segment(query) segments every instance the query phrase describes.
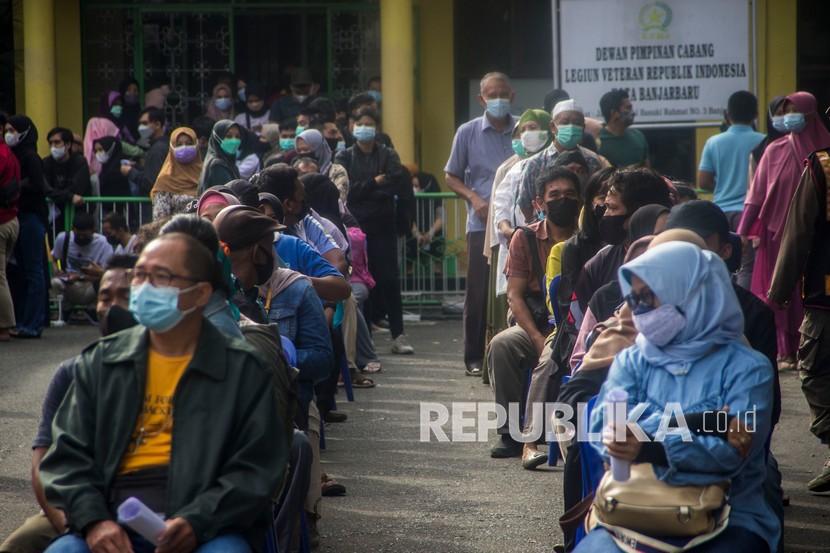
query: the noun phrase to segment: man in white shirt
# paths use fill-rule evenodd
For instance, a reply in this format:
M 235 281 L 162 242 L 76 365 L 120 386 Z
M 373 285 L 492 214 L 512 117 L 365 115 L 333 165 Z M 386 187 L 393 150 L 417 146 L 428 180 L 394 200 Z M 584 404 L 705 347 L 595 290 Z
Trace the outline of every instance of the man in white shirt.
M 136 255 L 135 247 L 137 240 L 137 236 L 131 233 L 128 226 L 124 215 L 117 212 L 112 212 L 107 214 L 104 218 L 102 226 L 102 232 L 105 238 L 114 249 L 114 255 Z

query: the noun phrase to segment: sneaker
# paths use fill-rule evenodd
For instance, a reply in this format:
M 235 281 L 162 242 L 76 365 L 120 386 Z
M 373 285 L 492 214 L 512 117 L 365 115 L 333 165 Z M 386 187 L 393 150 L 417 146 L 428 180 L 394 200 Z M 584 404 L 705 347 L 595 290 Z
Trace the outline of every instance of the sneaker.
M 830 457 L 825 462 L 823 471 L 820 475 L 809 481 L 807 485 L 809 491 L 813 493 L 823 493 L 830 492 Z
M 391 348 L 391 352 L 395 354 L 414 354 L 414 349 L 408 342 L 404 334 L 402 334 L 393 340 L 393 343 Z

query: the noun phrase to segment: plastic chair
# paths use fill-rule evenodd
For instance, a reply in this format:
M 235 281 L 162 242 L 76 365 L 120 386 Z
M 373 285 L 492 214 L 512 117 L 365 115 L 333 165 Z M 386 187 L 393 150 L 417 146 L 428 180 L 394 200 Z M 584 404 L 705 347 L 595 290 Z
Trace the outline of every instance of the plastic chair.
M 283 352 L 289 364 L 293 367 L 297 367 L 297 353 L 296 348 L 293 343 L 290 339 L 282 335 L 280 336 Z
M 353 388 L 350 370 L 346 356 L 342 354 L 340 361 L 340 371 L 346 393 L 348 403 L 349 402 L 354 402 L 354 397 Z

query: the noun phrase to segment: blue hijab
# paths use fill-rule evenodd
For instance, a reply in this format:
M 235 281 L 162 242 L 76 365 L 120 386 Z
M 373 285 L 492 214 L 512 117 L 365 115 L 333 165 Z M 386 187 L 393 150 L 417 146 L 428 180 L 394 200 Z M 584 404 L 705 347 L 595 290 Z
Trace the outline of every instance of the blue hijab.
M 624 296 L 631 292 L 631 276 L 635 275 L 645 282 L 662 303 L 674 305 L 684 313 L 687 322 L 685 328 L 667 345 L 661 348 L 649 342 L 642 334 L 638 335 L 635 342 L 648 362 L 663 367 L 674 375 L 685 375 L 693 363 L 719 347 L 729 343 L 742 340 L 744 325 L 743 315 L 724 262 L 712 252 L 704 251 L 692 244 L 681 242 L 669 242 L 654 248 L 619 269 L 619 280 Z

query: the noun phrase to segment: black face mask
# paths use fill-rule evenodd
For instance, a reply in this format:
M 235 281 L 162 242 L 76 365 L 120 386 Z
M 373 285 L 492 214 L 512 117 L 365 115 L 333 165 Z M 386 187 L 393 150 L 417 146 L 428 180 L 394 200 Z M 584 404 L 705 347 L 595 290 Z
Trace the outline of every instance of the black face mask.
M 113 235 L 108 235 L 107 234 L 106 239 L 109 244 L 114 247 L 118 246 L 120 243 L 117 237 Z
M 257 277 L 257 284 L 263 284 L 269 280 L 272 275 L 274 271 L 274 256 L 269 256 L 267 261 L 263 263 L 255 263 L 255 269 Z
M 337 148 L 338 143 L 338 139 L 336 138 L 327 138 L 325 139 L 330 148 L 332 152 L 335 152 Z
M 599 230 L 602 241 L 608 244 L 614 245 L 618 245 L 623 243 L 626 237 L 626 232 L 624 226 L 627 216 L 625 215 L 618 215 L 612 216 L 604 215 L 599 222 Z
M 580 206 L 578 200 L 571 198 L 562 198 L 549 201 L 546 205 L 547 211 L 547 218 L 556 226 L 564 228 L 569 228 L 574 226 L 579 212 Z
M 90 236 L 86 236 L 82 237 L 76 234 L 74 237 L 74 242 L 79 246 L 83 247 L 89 245 L 92 241 L 92 237 Z
M 99 322 L 99 326 L 102 336 L 106 336 L 132 327 L 138 324 L 136 320 L 131 312 L 117 305 L 112 305 L 107 312 L 104 318 Z

